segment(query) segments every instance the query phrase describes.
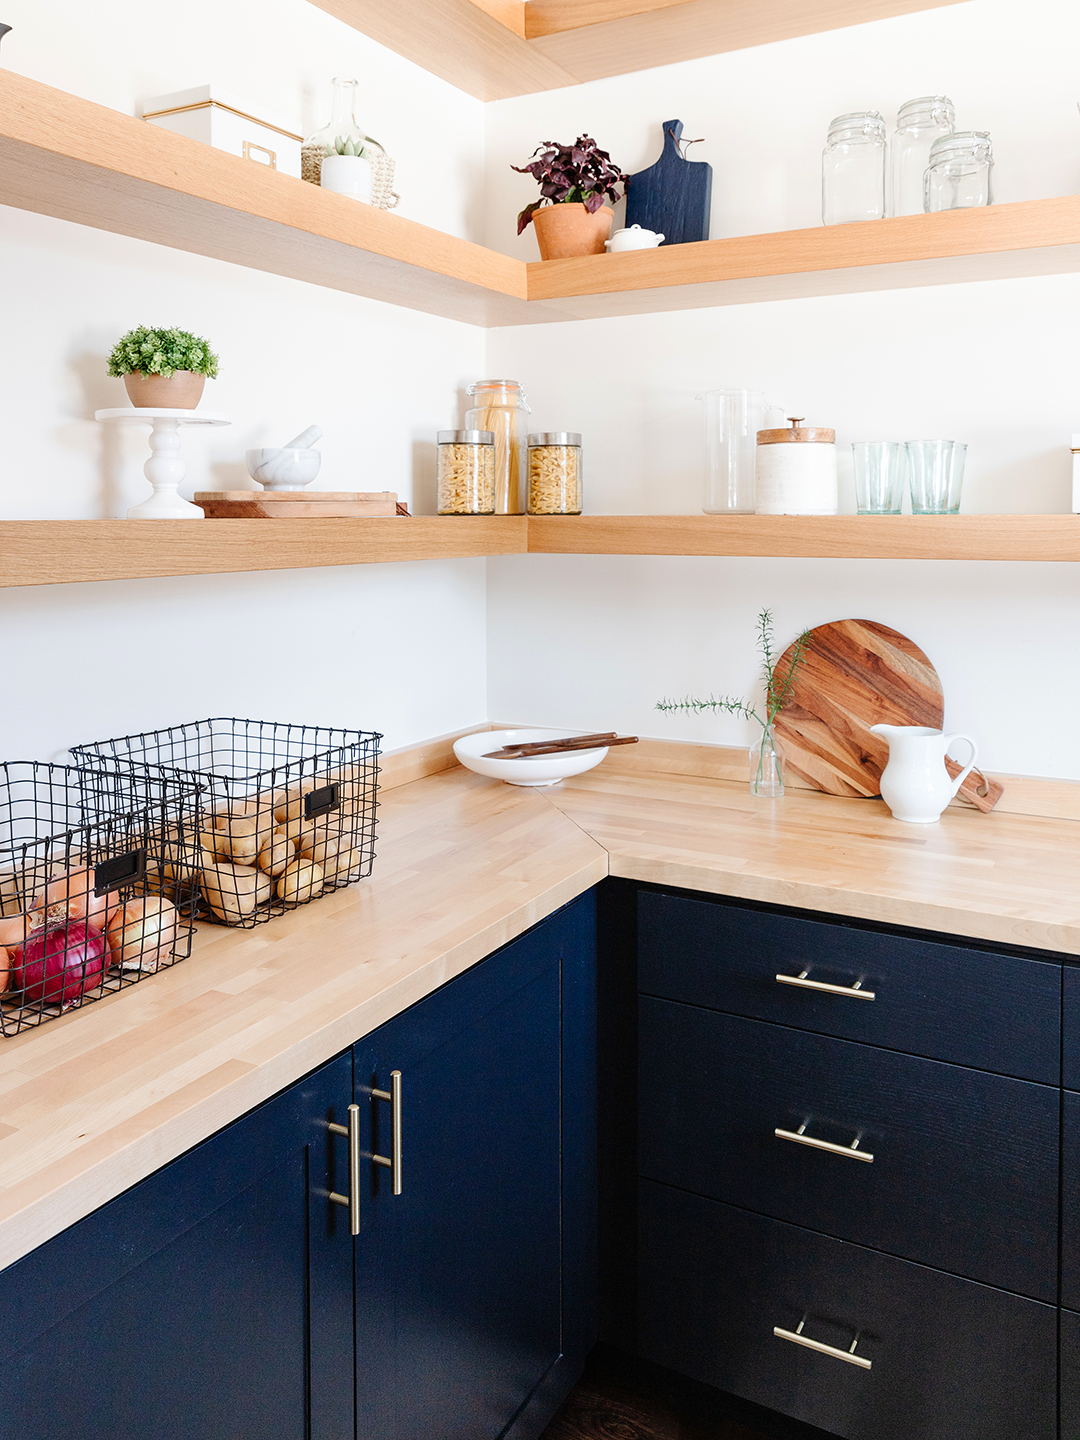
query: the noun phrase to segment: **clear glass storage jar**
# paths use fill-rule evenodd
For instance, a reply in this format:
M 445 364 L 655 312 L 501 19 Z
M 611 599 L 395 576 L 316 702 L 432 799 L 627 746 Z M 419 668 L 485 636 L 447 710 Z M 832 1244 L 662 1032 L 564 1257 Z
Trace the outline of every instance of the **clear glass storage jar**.
M 708 514 L 729 513 L 754 513 L 757 434 L 765 425 L 769 403 L 762 391 L 743 389 L 721 389 L 703 392 L 695 397 L 704 404 L 705 478 L 703 511 Z
M 898 111 L 897 126 L 889 144 L 890 212 L 893 216 L 920 214 L 924 211 L 924 178 L 932 146 L 937 139 L 953 133 L 955 122 L 954 105 L 948 97 L 939 95 L 922 97 L 905 102 Z
M 531 515 L 580 514 L 582 507 L 582 467 L 581 434 L 574 432 L 541 432 L 528 435 L 528 480 L 527 513 Z
M 466 514 L 473 515 L 495 513 L 495 438 L 491 431 L 470 429 L 437 431 L 437 514 L 442 515 Z
M 878 112 L 856 112 L 835 118 L 830 124 L 827 141 L 822 157 L 822 215 L 824 225 L 830 225 L 879 219 L 885 216 L 885 175 L 886 129 L 884 120 Z
M 924 208 L 927 213 L 992 205 L 992 176 L 993 164 L 992 143 L 988 132 L 966 131 L 940 137 L 932 146 L 924 179 Z
M 521 383 L 513 380 L 484 380 L 469 386 L 467 392 L 475 401 L 474 407 L 468 410 L 465 417 L 465 428 L 490 431 L 494 434 L 495 500 L 495 514 L 521 514 L 525 512 L 525 476 L 527 416 L 531 413 Z

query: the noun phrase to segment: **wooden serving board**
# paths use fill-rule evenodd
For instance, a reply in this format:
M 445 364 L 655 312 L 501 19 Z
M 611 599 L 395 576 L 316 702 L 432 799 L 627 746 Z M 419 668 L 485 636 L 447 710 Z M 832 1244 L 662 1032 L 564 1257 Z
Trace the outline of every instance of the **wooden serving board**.
M 203 509 L 206 518 L 343 518 L 373 516 L 394 516 L 397 512 L 397 495 L 393 492 L 242 491 L 196 492 L 193 502 Z
M 777 716 L 776 729 L 792 772 L 827 794 L 850 796 L 879 796 L 881 774 L 888 759 L 888 741 L 869 732 L 878 723 L 943 728 L 944 702 L 941 682 L 930 660 L 916 644 L 900 633 L 873 621 L 849 619 L 820 626 L 811 631 L 804 662 L 796 675 L 789 701 Z M 1004 790 L 974 770 L 958 792 L 982 811 L 990 811 Z M 795 646 L 791 646 L 777 664 L 777 679 L 786 677 Z M 963 767 L 947 757 L 945 764 L 954 778 Z
M 711 208 L 712 168 L 707 162 L 684 160 L 679 143 L 684 124 L 679 120 L 663 121 L 663 148 L 660 158 L 652 166 L 631 176 L 627 188 L 625 223 L 627 229 L 635 224 L 665 235 L 664 245 L 708 240 Z

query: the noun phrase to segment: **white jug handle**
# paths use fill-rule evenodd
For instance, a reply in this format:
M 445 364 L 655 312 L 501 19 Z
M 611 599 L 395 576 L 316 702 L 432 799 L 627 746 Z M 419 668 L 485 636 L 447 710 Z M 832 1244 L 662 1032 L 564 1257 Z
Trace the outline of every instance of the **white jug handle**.
M 977 744 L 970 736 L 960 733 L 954 733 L 945 737 L 945 747 L 946 753 L 953 742 L 960 740 L 967 742 L 971 748 L 971 757 L 969 762 L 952 782 L 951 795 L 955 797 L 963 783 L 974 767 L 978 756 Z

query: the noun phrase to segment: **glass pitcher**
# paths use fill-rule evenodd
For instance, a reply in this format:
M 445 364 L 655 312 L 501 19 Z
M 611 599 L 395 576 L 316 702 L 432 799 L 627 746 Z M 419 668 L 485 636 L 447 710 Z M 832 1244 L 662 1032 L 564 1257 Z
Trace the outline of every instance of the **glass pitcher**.
M 708 514 L 735 513 L 754 513 L 757 432 L 767 427 L 770 414 L 781 408 L 771 404 L 762 391 L 739 389 L 720 389 L 703 392 L 695 397 L 704 404 L 705 480 L 703 511 Z
M 465 429 L 491 431 L 495 438 L 495 514 L 525 514 L 525 484 L 527 417 L 531 412 L 520 382 L 512 380 L 484 380 L 470 385 L 466 393 L 475 400 L 474 407 L 465 412 Z

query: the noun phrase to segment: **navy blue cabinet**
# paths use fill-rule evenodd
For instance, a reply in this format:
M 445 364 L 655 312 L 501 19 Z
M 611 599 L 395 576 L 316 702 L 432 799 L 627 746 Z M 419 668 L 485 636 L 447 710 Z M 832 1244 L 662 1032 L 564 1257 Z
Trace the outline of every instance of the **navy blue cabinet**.
M 595 1188 L 591 1159 L 595 1090 L 591 1016 L 594 940 L 593 901 L 590 895 L 381 1028 L 354 1048 L 354 1066 L 364 1154 L 393 1158 L 393 1098 L 393 1072 L 400 1075 L 400 1193 L 395 1193 L 395 1168 L 366 1162 L 362 1196 L 362 1229 L 356 1248 L 356 1355 L 359 1437 L 369 1440 L 497 1440 L 515 1420 L 514 1439 L 538 1432 L 553 1408 L 552 1399 L 570 1386 L 595 1333 L 590 1244 Z
M 0 1435 L 5 1440 L 144 1440 L 151 1435 L 216 1440 L 335 1440 L 352 1434 L 352 1323 L 351 1242 L 347 1224 L 325 1206 L 327 1187 L 348 1183 L 328 1147 L 327 1120 L 344 1117 L 352 1075 L 348 1056 L 339 1058 L 0 1273 Z
M 0 1440 L 314 1440 L 532 1440 L 551 1416 L 595 1339 L 595 910 L 589 894 L 451 982 L 333 1061 L 0 1273 Z M 360 1233 L 350 1234 L 350 1210 L 329 1197 L 350 1195 L 350 1143 L 330 1125 L 348 1129 L 352 1102 L 361 1125 Z M 400 1195 L 375 1154 L 393 1158 L 390 1105 L 376 1096 L 395 1069 L 402 1077 Z

